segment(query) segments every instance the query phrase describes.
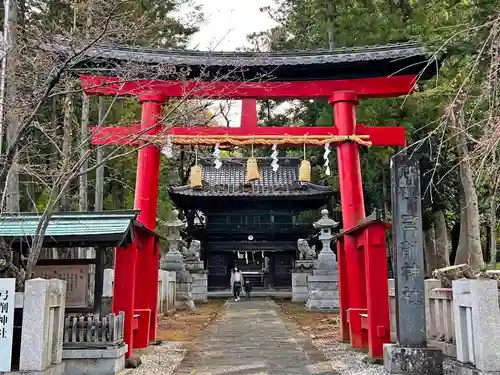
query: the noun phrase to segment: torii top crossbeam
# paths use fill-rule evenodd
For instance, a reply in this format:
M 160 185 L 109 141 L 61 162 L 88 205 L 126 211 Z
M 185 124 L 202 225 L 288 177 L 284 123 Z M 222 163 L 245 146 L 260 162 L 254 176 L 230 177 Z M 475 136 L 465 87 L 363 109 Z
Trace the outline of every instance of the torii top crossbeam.
M 331 98 L 333 93 L 347 91 L 355 93 L 357 98 L 391 97 L 409 94 L 415 89 L 417 78 L 423 80 L 435 74 L 440 62 L 429 60 L 421 46 L 409 43 L 361 48 L 342 48 L 331 51 L 269 53 L 248 53 L 179 51 L 125 47 L 94 46 L 84 53 L 88 59 L 77 68 L 84 90 L 88 95 L 137 97 L 142 101 L 164 102 L 169 98 L 182 97 L 208 99 L 292 99 Z M 257 127 L 254 110 L 247 108 L 249 115 L 243 117 L 240 128 L 201 127 L 176 125 L 167 132 L 177 137 L 211 137 L 213 143 L 218 143 L 216 137 L 238 137 L 245 136 L 266 137 L 301 136 L 318 137 L 339 136 L 338 127 Z M 405 144 L 404 129 L 399 127 L 368 127 L 358 124 L 351 133 L 364 136 L 375 146 L 401 146 Z M 93 138 L 93 144 L 137 144 L 140 125 L 133 125 L 125 127 L 100 127 Z M 136 72 L 128 76 L 133 65 Z
M 88 95 L 106 95 L 137 96 L 149 91 L 169 97 L 187 97 L 210 99 L 241 99 L 245 98 L 276 99 L 296 99 L 329 98 L 335 91 L 354 91 L 361 97 L 390 97 L 408 94 L 413 90 L 416 77 L 424 79 L 434 76 L 440 62 L 430 62 L 422 47 L 416 44 L 404 43 L 382 46 L 359 48 L 342 48 L 329 51 L 267 53 L 254 53 L 179 51 L 125 47 L 94 46 L 84 53 L 88 59 L 78 67 L 84 89 Z M 131 63 L 141 64 L 141 72 L 135 73 L 133 81 L 124 81 L 123 74 L 131 69 Z

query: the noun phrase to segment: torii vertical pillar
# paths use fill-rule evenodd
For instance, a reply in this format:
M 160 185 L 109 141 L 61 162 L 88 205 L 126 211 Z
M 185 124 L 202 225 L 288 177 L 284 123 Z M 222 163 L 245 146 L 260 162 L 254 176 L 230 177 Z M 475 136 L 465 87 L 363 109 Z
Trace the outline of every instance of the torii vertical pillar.
M 361 337 L 349 337 L 348 321 L 349 309 L 366 309 L 366 290 L 364 277 L 365 271 L 363 252 L 357 249 L 356 239 L 350 236 L 344 236 L 344 252 L 337 254 L 339 266 L 339 280 L 341 317 L 341 339 L 345 341 L 351 339 L 351 345 L 355 348 L 360 348 L 366 345 Z M 344 142 L 337 145 L 339 180 L 341 199 L 341 206 L 343 221 L 343 229 L 347 230 L 357 225 L 359 221 L 365 217 L 365 213 L 358 143 L 352 142 Z M 345 91 L 343 92 L 336 92 L 329 98 L 329 103 L 333 105 L 334 115 L 334 124 L 340 135 L 351 135 L 356 134 L 356 123 L 355 106 L 359 103 L 358 96 L 355 92 Z
M 157 325 L 157 305 L 158 293 L 159 253 L 155 238 L 151 234 L 141 241 L 141 248 L 139 249 L 137 266 L 139 271 L 136 278 L 136 286 L 135 303 L 136 309 L 150 309 L 150 317 L 149 331 L 146 338 L 146 332 L 141 333 L 141 338 L 136 341 L 136 347 L 147 347 L 151 341 L 156 341 Z M 156 228 L 157 206 L 159 185 L 160 151 L 155 145 L 151 144 L 139 149 L 138 156 L 134 208 L 141 211 L 138 218 L 141 223 L 153 232 Z M 139 101 L 142 105 L 141 124 L 141 130 L 146 135 L 155 135 L 160 132 L 163 107 L 166 99 L 162 96 L 153 93 L 139 97 Z
M 115 254 L 115 274 L 113 312 L 125 311 L 126 315 L 125 340 L 129 346 L 128 357 L 134 348 L 148 347 L 150 341 L 156 340 L 157 326 L 157 314 L 159 255 L 159 246 L 154 236 L 146 231 L 135 231 L 136 237 L 134 243 L 125 249 L 116 249 Z M 160 150 L 154 145 L 148 145 L 139 150 L 138 157 L 134 208 L 140 211 L 138 219 L 147 229 L 154 232 L 156 225 L 160 160 Z M 155 135 L 160 131 L 162 110 L 166 100 L 163 96 L 153 95 L 140 96 L 139 101 L 142 105 L 141 128 L 142 134 Z M 137 324 L 133 323 L 135 314 L 139 316 Z

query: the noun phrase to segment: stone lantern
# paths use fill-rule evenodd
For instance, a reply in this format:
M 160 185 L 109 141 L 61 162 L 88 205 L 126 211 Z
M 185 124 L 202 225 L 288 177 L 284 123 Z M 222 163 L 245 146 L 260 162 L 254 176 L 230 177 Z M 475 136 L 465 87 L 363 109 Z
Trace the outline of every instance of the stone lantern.
M 332 231 L 339 226 L 339 223 L 329 217 L 329 212 L 325 208 L 321 212 L 322 217 L 318 221 L 313 224 L 314 228 L 320 230 L 319 239 L 322 243 L 322 249 L 319 254 L 318 257 L 317 269 L 338 269 L 337 259 L 336 258 L 335 253 L 331 250 L 330 245 L 331 241 L 334 236 Z
M 335 253 L 331 250 L 330 245 L 333 236 L 332 232 L 339 224 L 328 216 L 329 211 L 325 209 L 321 212 L 322 218 L 313 224 L 315 228 L 320 230 L 319 238 L 322 243 L 322 249 L 319 254 L 316 268 L 311 275 L 307 276 L 308 290 L 308 299 L 306 303 L 306 308 L 312 310 L 334 311 L 338 310 L 339 306 L 338 273 L 338 265 Z
M 186 309 L 193 310 L 195 308 L 192 296 L 192 278 L 189 271 L 187 271 L 184 263 L 183 256 L 179 249 L 182 238 L 180 234 L 180 230 L 185 227 L 185 223 L 179 220 L 179 211 L 175 210 L 171 213 L 173 219 L 166 224 L 168 231 L 167 239 L 169 246 L 169 250 L 167 254 L 165 254 L 161 263 L 161 267 L 163 270 L 176 272 L 176 300 L 175 305 L 177 309 Z
M 161 263 L 161 269 L 168 271 L 181 271 L 185 269 L 185 266 L 183 261 L 183 257 L 179 249 L 182 238 L 180 234 L 180 230 L 185 227 L 185 223 L 179 219 L 179 212 L 175 209 L 172 213 L 172 220 L 167 222 L 166 226 L 168 229 L 168 233 L 167 238 L 169 250 L 164 256 Z

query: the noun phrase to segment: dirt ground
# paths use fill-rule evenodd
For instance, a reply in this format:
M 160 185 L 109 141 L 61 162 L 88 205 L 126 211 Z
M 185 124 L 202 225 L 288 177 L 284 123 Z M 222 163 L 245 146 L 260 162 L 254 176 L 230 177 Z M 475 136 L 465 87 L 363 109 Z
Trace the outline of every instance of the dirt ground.
M 277 305 L 281 308 L 281 312 L 297 324 L 302 331 L 312 339 L 317 339 L 338 340 L 340 336 L 340 328 L 337 314 L 317 312 L 313 312 L 305 310 L 304 303 L 296 303 L 289 301 L 275 301 Z
M 157 339 L 164 341 L 174 341 L 191 342 L 195 340 L 204 329 L 218 314 L 225 302 L 225 300 L 210 300 L 206 303 L 202 304 L 197 304 L 195 312 L 183 311 L 178 311 L 171 315 L 163 317 L 158 323 L 158 330 Z

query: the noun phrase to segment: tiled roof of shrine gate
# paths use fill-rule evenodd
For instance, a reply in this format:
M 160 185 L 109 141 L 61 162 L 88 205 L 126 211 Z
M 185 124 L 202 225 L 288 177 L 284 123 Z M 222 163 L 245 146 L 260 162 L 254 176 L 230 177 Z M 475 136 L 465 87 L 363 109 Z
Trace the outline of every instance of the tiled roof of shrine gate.
M 233 158 L 231 159 L 222 159 L 222 165 L 220 169 L 216 169 L 212 160 L 204 160 L 200 162 L 202 169 L 202 189 L 192 189 L 189 185 L 170 188 L 171 195 L 205 196 L 209 197 L 220 196 L 232 196 L 236 197 L 253 196 L 267 197 L 280 196 L 327 196 L 332 194 L 332 190 L 327 187 L 309 183 L 298 182 L 300 159 L 296 158 L 280 158 L 278 171 L 274 172 L 271 166 L 271 159 L 258 159 L 260 179 L 252 182 L 246 181 L 246 158 Z
M 264 79 L 271 81 L 288 81 L 359 78 L 366 77 L 411 74 L 421 74 L 420 79 L 428 78 L 435 74 L 439 66 L 440 59 L 435 61 L 435 57 L 430 57 L 421 45 L 413 43 L 397 43 L 385 45 L 344 48 L 329 50 L 276 52 L 234 52 L 186 51 L 167 49 L 157 49 L 119 45 L 107 45 L 97 44 L 82 52 L 84 59 L 74 70 L 80 73 L 101 74 L 110 75 L 130 69 L 130 63 L 137 63 L 155 67 L 163 66 L 171 68 L 160 73 L 157 69 L 150 72 L 144 72 L 143 76 L 152 75 L 157 79 L 174 79 L 168 75 L 183 73 L 186 79 L 198 78 L 204 80 L 218 78 L 223 80 Z M 75 51 L 62 44 L 53 44 L 46 48 L 62 53 Z

